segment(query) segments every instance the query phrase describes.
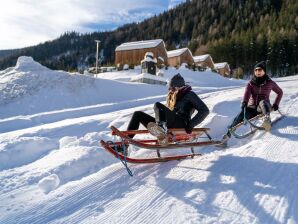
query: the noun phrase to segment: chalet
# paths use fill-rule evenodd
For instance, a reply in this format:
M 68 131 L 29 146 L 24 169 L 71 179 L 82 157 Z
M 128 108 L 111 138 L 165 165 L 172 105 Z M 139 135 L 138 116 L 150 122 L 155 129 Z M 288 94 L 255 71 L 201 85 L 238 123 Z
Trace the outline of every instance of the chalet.
M 167 52 L 168 64 L 170 66 L 174 67 L 179 66 L 183 63 L 185 63 L 189 65 L 192 65 L 193 63 L 193 59 L 191 51 L 187 48 L 181 48 L 183 49 L 179 49 L 170 51 Z
M 198 67 L 205 69 L 209 68 L 212 69 L 214 68 L 214 63 L 212 57 L 208 54 L 204 54 L 206 55 L 194 56 L 193 58 L 195 65 Z
M 154 40 L 150 40 L 124 43 L 119 46 L 115 49 L 115 63 L 117 67 L 121 67 L 126 64 L 132 66 L 136 65 L 140 65 L 141 61 L 143 60 L 146 53 L 148 52 L 152 52 L 154 58 L 157 58 L 157 65 L 159 65 L 163 64 L 167 65 L 167 52 L 166 50 L 164 41 L 161 39 L 156 39 Z
M 231 71 L 228 63 L 226 62 L 221 62 L 223 63 L 218 63 L 214 64 L 214 68 L 217 72 L 223 76 L 228 77 L 230 76 Z

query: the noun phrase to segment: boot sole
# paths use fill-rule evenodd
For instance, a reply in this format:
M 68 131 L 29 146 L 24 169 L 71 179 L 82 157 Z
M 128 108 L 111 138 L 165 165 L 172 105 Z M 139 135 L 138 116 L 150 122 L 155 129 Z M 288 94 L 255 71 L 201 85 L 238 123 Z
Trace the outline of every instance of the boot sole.
M 148 132 L 152 135 L 156 137 L 157 137 L 159 144 L 164 145 L 168 144 L 167 135 L 168 134 L 164 133 L 163 129 L 156 124 L 157 123 L 151 122 L 149 124 L 148 122 L 147 128 Z

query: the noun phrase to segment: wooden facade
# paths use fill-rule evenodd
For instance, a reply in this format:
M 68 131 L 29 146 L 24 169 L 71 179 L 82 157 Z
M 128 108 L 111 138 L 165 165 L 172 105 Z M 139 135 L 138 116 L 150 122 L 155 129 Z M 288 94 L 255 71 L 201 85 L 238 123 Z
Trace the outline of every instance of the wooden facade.
M 228 63 L 226 62 L 221 62 L 223 63 L 218 63 L 214 64 L 215 67 L 214 68 L 218 73 L 225 77 L 230 77 L 230 75 L 231 71 Z
M 193 64 L 194 63 L 193 59 L 192 54 L 188 48 L 181 48 L 183 49 L 172 50 L 174 51 L 169 51 L 167 52 L 168 60 L 168 65 L 174 67 L 181 66 L 181 64 L 185 63 L 189 65 L 189 66 Z
M 121 67 L 126 64 L 132 66 L 136 65 L 140 65 L 142 60 L 143 60 L 146 53 L 148 52 L 152 52 L 155 59 L 156 57 L 157 61 L 157 65 L 159 65 L 163 64 L 167 65 L 167 52 L 165 46 L 164 41 L 160 39 L 155 40 L 142 41 L 134 42 L 130 42 L 122 44 L 116 48 L 115 53 L 115 63 L 117 67 Z
M 208 54 L 204 55 L 195 56 L 193 57 L 195 65 L 202 68 L 207 69 L 207 68 L 214 69 L 214 63 L 212 57 Z

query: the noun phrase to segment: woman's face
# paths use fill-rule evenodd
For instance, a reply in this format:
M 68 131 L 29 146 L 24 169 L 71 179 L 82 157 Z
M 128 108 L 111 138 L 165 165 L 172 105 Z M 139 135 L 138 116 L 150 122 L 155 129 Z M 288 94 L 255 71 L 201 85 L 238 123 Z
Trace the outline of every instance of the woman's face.
M 265 75 L 265 73 L 263 69 L 259 67 L 257 67 L 256 69 L 255 67 L 254 74 L 256 77 L 261 77 Z
M 179 87 L 169 87 L 169 89 L 168 90 L 172 92 L 178 91 L 179 89 Z

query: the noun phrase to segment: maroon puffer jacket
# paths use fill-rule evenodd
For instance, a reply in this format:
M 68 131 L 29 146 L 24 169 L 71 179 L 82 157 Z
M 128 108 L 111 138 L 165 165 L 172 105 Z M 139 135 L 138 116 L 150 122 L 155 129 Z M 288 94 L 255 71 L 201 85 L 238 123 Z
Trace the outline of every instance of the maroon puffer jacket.
M 273 80 L 269 79 L 265 82 L 265 84 L 259 86 L 257 85 L 252 81 L 248 82 L 246 86 L 245 93 L 244 92 L 243 102 L 247 102 L 249 107 L 250 106 L 257 106 L 261 100 L 265 100 L 269 102 L 270 102 L 269 98 L 271 90 L 275 92 L 277 95 L 273 104 L 279 105 L 280 101 L 284 92 L 282 90 Z

